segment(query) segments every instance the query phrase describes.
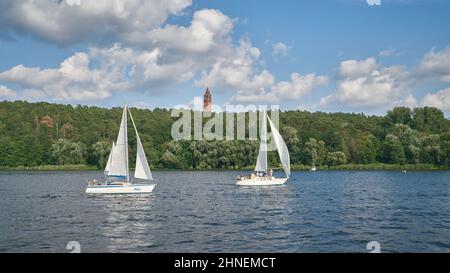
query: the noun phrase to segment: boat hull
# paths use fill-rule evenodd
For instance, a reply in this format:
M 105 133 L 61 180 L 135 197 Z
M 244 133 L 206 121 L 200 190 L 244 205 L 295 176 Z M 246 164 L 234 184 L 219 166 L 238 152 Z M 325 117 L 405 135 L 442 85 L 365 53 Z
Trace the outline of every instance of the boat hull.
M 86 190 L 87 195 L 88 194 L 140 194 L 151 193 L 156 185 L 157 184 L 152 184 L 150 185 L 104 185 L 88 186 Z
M 254 177 L 256 178 L 250 178 L 252 179 L 245 178 L 238 180 L 237 179 L 236 185 L 243 186 L 277 186 L 285 184 L 288 179 L 289 178 L 274 178 L 274 177 L 270 179 L 258 177 Z

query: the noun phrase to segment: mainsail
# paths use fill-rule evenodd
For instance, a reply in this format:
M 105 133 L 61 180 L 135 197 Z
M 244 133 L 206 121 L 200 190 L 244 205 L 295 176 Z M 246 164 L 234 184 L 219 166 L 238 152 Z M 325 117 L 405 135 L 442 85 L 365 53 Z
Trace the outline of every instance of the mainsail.
M 280 160 L 285 171 L 288 178 L 290 175 L 290 158 L 289 154 L 288 149 L 282 137 L 277 129 L 268 116 L 267 115 L 271 129 L 272 133 L 278 152 Z
M 115 144 L 113 140 L 112 145 L 109 155 L 106 166 L 105 167 L 105 168 L 104 172 L 107 176 L 111 168 L 112 156 L 115 148 Z
M 139 135 L 135 124 L 132 115 L 130 111 L 129 110 L 130 117 L 134 127 L 136 135 L 137 148 L 136 163 L 135 172 L 134 177 L 136 178 L 148 180 L 153 180 L 151 172 L 148 163 Z
M 268 170 L 267 153 L 267 129 L 266 112 L 264 111 L 260 117 L 262 116 L 261 126 L 260 133 L 260 143 L 259 152 L 255 169 L 256 172 L 264 172 Z
M 120 127 L 115 147 L 113 151 L 110 169 L 107 176 L 125 177 L 129 182 L 128 158 L 128 150 L 127 127 L 127 106 L 124 106 Z

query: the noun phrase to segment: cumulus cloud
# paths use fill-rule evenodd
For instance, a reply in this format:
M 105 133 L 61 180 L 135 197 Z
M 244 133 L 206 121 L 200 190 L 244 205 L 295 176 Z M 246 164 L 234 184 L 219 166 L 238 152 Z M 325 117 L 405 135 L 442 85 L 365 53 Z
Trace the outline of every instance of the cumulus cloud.
M 122 80 L 121 73 L 116 69 L 90 69 L 89 64 L 90 60 L 88 54 L 80 52 L 63 61 L 58 68 L 46 69 L 27 67 L 22 65 L 18 65 L 6 71 L 0 73 L 0 80 L 6 81 L 20 85 L 23 89 L 24 93 L 34 97 L 42 97 L 46 96 L 60 100 L 100 100 L 109 97 L 114 90 L 128 89 L 128 83 Z
M 47 98 L 70 101 L 90 101 L 108 98 L 115 92 L 132 90 L 139 91 L 148 91 L 175 84 L 186 82 L 195 78 L 200 71 L 200 76 L 195 82 L 196 86 L 228 87 L 236 92 L 235 101 L 277 101 L 283 98 L 296 99 L 301 97 L 315 86 L 324 82 L 324 77 L 317 77 L 313 74 L 302 76 L 293 72 L 290 81 L 276 82 L 273 75 L 267 70 L 258 68 L 261 58 L 261 51 L 252 45 L 248 38 L 241 38 L 237 43 L 233 43 L 231 36 L 235 21 L 217 10 L 203 9 L 195 12 L 189 26 L 167 25 L 141 29 L 141 21 L 120 33 L 120 38 L 127 43 L 117 43 L 108 47 L 92 47 L 86 52 L 79 52 L 63 61 L 58 68 L 27 67 L 23 65 L 18 65 L 6 71 L 0 72 L 0 80 L 16 84 L 22 89 L 21 93 L 33 98 Z M 98 16 L 113 15 L 130 19 L 127 14 L 132 11 L 127 5 L 134 6 L 135 2 L 131 1 L 123 2 L 121 8 L 119 3 L 112 1 L 107 3 L 100 1 L 94 8 Z M 40 4 L 24 1 L 23 5 L 11 4 L 10 8 L 18 7 L 24 15 L 31 11 L 23 10 L 25 6 L 33 7 L 37 4 L 38 12 L 47 4 L 49 8 L 50 20 L 54 20 L 54 9 L 66 9 L 71 8 L 62 3 L 57 4 L 44 1 Z M 176 6 L 169 9 L 165 6 L 171 12 L 178 12 L 186 1 L 174 1 L 180 5 L 167 1 Z M 35 21 L 35 28 L 46 29 L 44 21 Z M 68 22 L 62 22 L 61 28 L 67 31 L 71 26 L 69 17 Z M 57 35 L 62 29 L 49 30 L 49 35 Z M 154 20 L 155 26 L 164 20 Z M 72 16 L 78 16 L 76 11 L 71 11 Z M 107 7 L 115 9 L 115 11 L 106 11 Z M 70 42 L 68 39 L 54 42 Z M 149 21 L 145 26 L 154 26 Z M 84 0 L 79 7 L 84 7 Z M 50 36 L 41 34 L 51 40 Z M 260 98 L 254 95 L 260 93 Z
M 196 73 L 209 67 L 219 59 L 224 59 L 240 52 L 233 44 L 229 35 L 233 27 L 233 20 L 216 10 L 199 10 L 194 13 L 190 27 L 168 25 L 147 30 L 146 41 L 150 43 L 148 47 L 134 47 L 117 43 L 109 47 L 93 47 L 86 52 L 80 52 L 62 62 L 59 68 L 51 68 L 27 67 L 19 65 L 0 73 L 0 80 L 17 84 L 22 88 L 22 92 L 34 97 L 42 98 L 47 97 L 63 100 L 99 100 L 107 98 L 117 91 L 137 90 L 144 91 L 157 87 L 162 87 L 192 80 Z M 172 2 L 183 2 L 181 1 L 168 1 Z
M 191 5 L 192 0 L 98 0 L 94 1 L 86 0 L 80 1 L 80 5 L 71 5 L 66 1 L 44 0 L 37 1 L 31 0 L 5 0 L 0 2 L 0 28 L 3 32 L 26 33 L 47 41 L 65 45 L 87 41 L 100 41 L 104 40 L 126 42 L 127 36 L 131 33 L 145 33 L 150 29 L 157 28 L 166 21 L 169 16 L 179 14 L 187 7 Z
M 0 86 L 0 99 L 13 99 L 17 97 L 17 94 L 12 90 L 5 86 L 1 85 Z
M 430 93 L 426 95 L 423 99 L 421 104 L 424 106 L 430 106 L 439 108 L 442 110 L 450 110 L 450 88 L 446 88 L 446 89 L 441 90 L 436 93 Z
M 403 106 L 407 107 L 412 108 L 419 106 L 417 99 L 411 94 L 410 94 L 398 102 L 395 103 L 395 106 Z
M 298 73 L 292 73 L 290 81 L 280 81 L 268 87 L 261 87 L 261 88 L 252 90 L 248 89 L 238 89 L 237 94 L 231 99 L 237 102 L 256 102 L 279 103 L 285 101 L 299 100 L 300 99 L 318 86 L 326 84 L 328 82 L 328 78 L 324 76 L 317 76 L 313 73 L 302 76 Z
M 254 65 L 259 60 L 261 52 L 258 48 L 254 47 L 248 39 L 244 38 L 239 41 L 239 45 L 231 48 L 229 53 L 217 59 L 212 65 L 209 71 L 203 71 L 201 78 L 195 82 L 197 86 L 203 86 L 207 85 L 214 86 L 223 86 L 235 89 L 239 87 L 252 88 L 273 84 L 273 76 L 267 71 L 263 71 L 259 73 L 254 73 Z
M 218 86 L 235 90 L 236 94 L 232 97 L 231 101 L 241 103 L 250 103 L 263 102 L 278 103 L 284 99 L 295 100 L 299 99 L 317 86 L 327 83 L 327 77 L 323 76 L 316 76 L 314 73 L 303 76 L 297 73 L 292 73 L 290 81 L 282 81 L 276 82 L 274 77 L 267 69 L 258 70 L 257 67 L 260 60 L 261 51 L 252 45 L 248 39 L 241 39 L 238 46 L 233 49 L 233 53 L 226 57 L 220 58 L 214 63 L 209 71 L 203 71 L 202 76 L 196 83 L 197 86 Z
M 218 10 L 208 9 L 204 9 L 195 12 L 192 19 L 191 24 L 187 27 L 175 25 L 167 25 L 152 30 L 145 33 L 137 32 L 130 33 L 126 35 L 126 40 L 131 43 L 140 45 L 146 47 L 153 46 L 180 53 L 203 53 L 221 46 L 221 44 L 228 43 L 229 35 L 233 28 L 234 24 L 233 20 Z
M 433 49 L 425 55 L 418 66 L 416 70 L 416 77 L 423 77 L 428 78 L 434 80 L 436 79 L 445 83 L 450 83 L 450 45 L 442 51 L 437 51 L 437 52 Z
M 331 95 L 322 98 L 320 103 L 322 106 L 336 103 L 353 107 L 370 107 L 385 106 L 396 100 L 400 99 L 408 85 L 409 77 L 408 72 L 403 66 L 398 66 L 384 67 L 378 64 L 374 58 L 370 57 L 365 60 L 349 60 L 341 62 L 338 72 L 337 87 L 336 91 Z

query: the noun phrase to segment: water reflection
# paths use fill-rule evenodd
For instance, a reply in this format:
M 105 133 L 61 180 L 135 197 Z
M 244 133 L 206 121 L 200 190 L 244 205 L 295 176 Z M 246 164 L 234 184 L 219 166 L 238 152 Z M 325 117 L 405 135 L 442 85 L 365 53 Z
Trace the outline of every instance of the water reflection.
M 154 246 L 155 242 L 155 237 L 152 230 L 160 227 L 160 223 L 153 221 L 151 217 L 152 213 L 154 198 L 153 194 L 146 194 L 144 195 L 137 194 L 133 195 L 108 195 L 96 197 L 97 201 L 104 207 L 106 217 L 101 227 L 103 236 L 109 239 L 110 243 L 107 246 L 107 252 L 141 252 Z

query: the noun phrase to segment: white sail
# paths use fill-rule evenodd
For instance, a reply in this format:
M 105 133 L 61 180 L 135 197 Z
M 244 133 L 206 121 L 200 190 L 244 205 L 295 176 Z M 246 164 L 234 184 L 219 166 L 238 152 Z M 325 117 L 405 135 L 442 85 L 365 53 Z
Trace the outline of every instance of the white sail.
M 115 145 L 114 141 L 113 143 L 112 141 L 112 145 L 109 155 L 106 166 L 105 167 L 104 173 L 107 174 L 108 174 L 111 168 L 112 155 L 114 151 Z
M 124 106 L 119 132 L 114 150 L 112 157 L 110 169 L 108 173 L 109 176 L 113 176 L 126 177 L 127 181 L 129 181 L 128 160 L 128 150 L 127 127 L 127 108 L 128 107 Z
M 135 124 L 132 115 L 130 111 L 129 110 L 130 117 L 134 127 L 136 135 L 137 149 L 136 160 L 136 164 L 134 177 L 139 179 L 152 180 L 153 180 L 151 172 L 148 163 L 139 135 Z
M 288 178 L 290 175 L 290 158 L 289 154 L 288 149 L 282 137 L 277 129 L 268 116 L 267 117 L 271 128 L 272 134 L 274 138 L 275 144 L 277 148 L 280 160 L 285 171 Z
M 267 156 L 267 129 L 266 112 L 264 111 L 261 116 L 262 116 L 261 126 L 260 133 L 260 143 L 259 152 L 255 169 L 256 172 L 263 172 L 267 171 L 268 167 Z

